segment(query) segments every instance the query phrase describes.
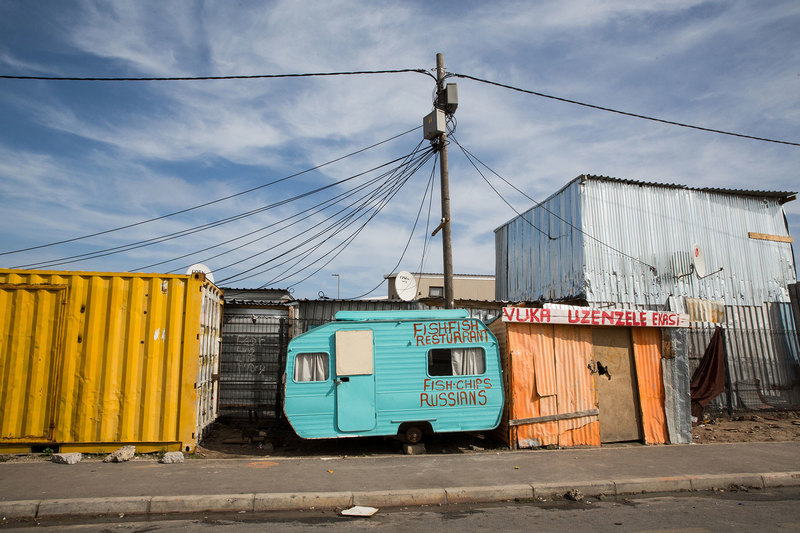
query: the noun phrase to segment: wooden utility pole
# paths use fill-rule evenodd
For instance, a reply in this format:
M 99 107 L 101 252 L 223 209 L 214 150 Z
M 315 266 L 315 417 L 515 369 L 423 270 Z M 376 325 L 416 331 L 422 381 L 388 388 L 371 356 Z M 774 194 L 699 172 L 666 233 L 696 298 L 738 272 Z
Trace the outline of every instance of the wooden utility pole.
M 452 248 L 451 239 L 449 180 L 447 145 L 447 135 L 446 131 L 439 136 L 440 164 L 441 204 L 441 220 L 444 280 L 444 309 L 454 309 Z M 436 57 L 437 69 L 437 98 L 435 104 L 436 108 L 444 108 L 440 97 L 445 89 L 444 84 L 445 71 L 444 66 L 443 54 L 437 53 Z

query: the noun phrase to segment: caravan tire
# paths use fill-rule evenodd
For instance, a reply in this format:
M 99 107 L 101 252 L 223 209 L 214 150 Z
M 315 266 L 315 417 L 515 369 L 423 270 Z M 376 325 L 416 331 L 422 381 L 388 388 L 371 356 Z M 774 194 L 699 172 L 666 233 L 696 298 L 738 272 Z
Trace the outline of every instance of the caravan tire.
M 417 444 L 422 441 L 424 433 L 422 429 L 418 426 L 410 426 L 405 429 L 403 436 L 405 441 L 410 444 Z

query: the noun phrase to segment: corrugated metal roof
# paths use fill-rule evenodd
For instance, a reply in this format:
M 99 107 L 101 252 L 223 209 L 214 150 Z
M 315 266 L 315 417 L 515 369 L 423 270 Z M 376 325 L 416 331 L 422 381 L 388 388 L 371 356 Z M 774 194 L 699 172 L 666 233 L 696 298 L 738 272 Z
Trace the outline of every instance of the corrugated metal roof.
M 485 278 L 494 278 L 494 274 L 474 274 L 464 273 L 460 274 L 454 273 L 453 276 L 455 278 L 474 277 Z M 415 272 L 411 272 L 412 275 L 417 276 L 443 277 L 442 273 Z M 397 275 L 397 273 L 393 273 L 382 276 L 387 279 L 393 277 Z
M 285 304 L 294 300 L 288 289 L 248 289 L 224 288 L 224 300 L 227 305 L 268 305 Z
M 692 190 L 741 196 L 770 197 L 783 199 L 786 201 L 793 201 L 798 191 L 775 191 L 704 187 L 690 187 L 682 184 L 623 179 L 614 177 L 585 174 L 577 177 L 573 181 L 582 180 L 593 180 L 613 182 L 643 186 Z

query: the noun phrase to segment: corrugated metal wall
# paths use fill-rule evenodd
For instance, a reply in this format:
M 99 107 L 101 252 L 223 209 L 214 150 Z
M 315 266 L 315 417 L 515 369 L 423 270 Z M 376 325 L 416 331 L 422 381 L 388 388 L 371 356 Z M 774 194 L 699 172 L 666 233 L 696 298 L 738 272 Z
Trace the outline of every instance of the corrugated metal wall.
M 201 275 L 184 276 L 75 272 L 0 270 L 0 396 L 0 445 L 56 442 L 64 449 L 90 451 L 109 450 L 124 442 L 156 450 L 162 447 L 192 450 L 206 427 L 216 415 L 216 405 L 214 377 L 217 372 L 220 307 L 220 291 Z
M 662 339 L 661 330 L 656 328 L 631 328 L 641 413 L 642 425 L 645 442 L 649 444 L 660 444 L 669 442 L 665 412 L 665 394 L 661 362 L 662 358 Z
M 596 377 L 591 370 L 594 358 L 592 328 L 581 326 L 495 322 L 490 326 L 499 342 L 506 386 L 506 411 L 497 435 L 507 441 L 512 448 L 526 448 L 553 445 L 564 447 L 601 444 Z M 662 333 L 658 328 L 631 328 L 641 415 L 645 444 L 670 443 L 665 406 L 667 402 L 662 371 Z M 688 419 L 688 414 L 674 412 L 672 416 L 676 436 L 674 442 L 687 442 L 681 422 Z M 671 407 L 678 405 L 689 409 L 689 403 L 670 399 Z M 686 392 L 684 388 L 670 386 L 669 390 L 675 394 Z M 685 354 L 670 354 L 675 361 L 685 361 Z
M 796 281 L 791 244 L 748 238 L 749 231 L 777 235 L 787 235 L 784 211 L 777 196 L 760 197 L 695 190 L 679 186 L 631 183 L 620 180 L 586 177 L 574 180 L 540 207 L 530 210 L 496 230 L 497 299 L 517 301 L 554 300 L 582 298 L 591 303 L 607 302 L 645 306 L 662 305 L 672 295 L 724 301 L 729 305 L 760 305 L 764 302 L 788 302 L 787 285 Z M 708 274 L 722 268 L 723 272 L 700 279 L 691 273 L 691 249 L 696 242 L 703 249 Z M 556 218 L 555 213 L 579 227 L 589 236 L 583 236 Z M 545 232 L 536 231 L 526 220 L 533 223 Z
M 579 183 L 574 181 L 560 191 L 543 202 L 542 206 L 531 209 L 495 230 L 496 254 L 496 299 L 503 301 L 540 301 L 578 297 L 585 292 L 583 280 L 583 235 L 572 226 L 580 227 L 581 211 Z
M 794 366 L 800 364 L 800 348 L 798 344 L 798 334 L 791 312 L 791 305 L 787 303 L 773 303 L 760 306 L 725 306 L 725 323 L 720 324 L 725 331 L 725 341 L 726 354 L 731 381 L 734 409 L 754 409 L 768 406 L 800 405 L 800 392 L 795 385 L 798 374 Z M 696 370 L 717 324 L 694 322 L 688 332 L 690 373 Z M 724 393 L 712 403 L 717 406 L 725 405 L 726 399 Z

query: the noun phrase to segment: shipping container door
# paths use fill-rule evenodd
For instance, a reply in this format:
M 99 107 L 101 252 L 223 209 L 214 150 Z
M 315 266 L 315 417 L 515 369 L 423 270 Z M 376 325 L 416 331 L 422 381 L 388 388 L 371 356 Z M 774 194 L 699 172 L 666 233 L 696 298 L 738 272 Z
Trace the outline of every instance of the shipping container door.
M 374 428 L 376 423 L 373 334 L 372 330 L 360 330 L 356 331 L 337 331 L 335 337 L 336 383 L 337 426 L 340 431 L 347 432 L 367 431 Z
M 642 440 L 638 394 L 638 389 L 634 367 L 631 334 L 628 328 L 610 328 L 593 328 L 592 334 L 594 349 L 593 353 L 598 401 L 600 433 L 601 442 L 605 443 Z
M 64 285 L 24 285 L 0 284 L 0 443 L 19 441 L 46 441 L 51 439 L 51 429 L 55 423 L 54 400 L 55 394 L 60 332 L 66 291 Z

